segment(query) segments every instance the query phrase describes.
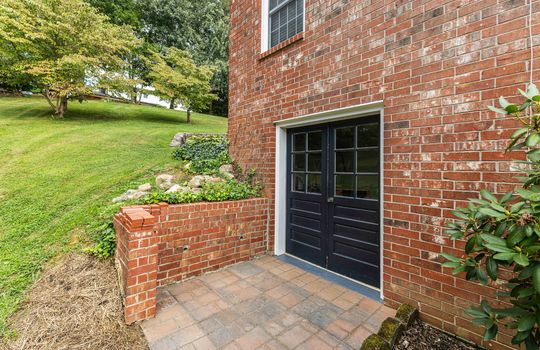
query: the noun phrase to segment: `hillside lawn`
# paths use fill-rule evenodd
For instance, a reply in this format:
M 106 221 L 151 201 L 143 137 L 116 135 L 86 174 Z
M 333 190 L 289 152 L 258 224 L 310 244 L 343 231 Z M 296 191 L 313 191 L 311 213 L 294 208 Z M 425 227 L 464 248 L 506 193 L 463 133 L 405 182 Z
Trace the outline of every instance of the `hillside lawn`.
M 111 218 L 120 205 L 111 205 L 111 199 L 127 189 L 152 180 L 152 174 L 175 165 L 171 156 L 172 150 L 168 145 L 176 132 L 226 133 L 227 118 L 194 114 L 191 125 L 185 124 L 185 113 L 148 106 L 138 106 L 100 101 L 70 102 L 68 114 L 61 120 L 52 118 L 52 113 L 45 100 L 35 97 L 18 98 L 0 97 L 0 344 L 2 335 L 6 335 L 8 317 L 16 311 L 26 291 L 48 261 L 69 251 L 79 251 L 89 244 L 98 227 Z

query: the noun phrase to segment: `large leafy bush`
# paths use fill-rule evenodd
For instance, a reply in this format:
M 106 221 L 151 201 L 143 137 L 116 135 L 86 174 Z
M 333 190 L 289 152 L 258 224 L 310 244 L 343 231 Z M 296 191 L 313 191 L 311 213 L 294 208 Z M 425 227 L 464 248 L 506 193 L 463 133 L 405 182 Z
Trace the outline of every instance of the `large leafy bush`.
M 496 308 L 483 299 L 480 306 L 469 308 L 466 313 L 474 318 L 472 323 L 486 327 L 484 337 L 487 341 L 496 337 L 500 325 L 514 329 L 516 333 L 512 340 L 513 344 L 524 344 L 527 350 L 540 349 L 540 163 L 540 93 L 536 86 L 531 84 L 526 91 L 519 91 L 526 99 L 521 105 L 512 104 L 502 97 L 499 100 L 500 107 L 488 107 L 493 111 L 516 118 L 524 126 L 512 135 L 507 151 L 526 150 L 527 160 L 522 162 L 528 176 L 521 178 L 523 186 L 515 192 L 510 192 L 498 197 L 486 190 L 481 190 L 481 199 L 470 199 L 466 208 L 461 208 L 454 212 L 458 220 L 449 224 L 447 232 L 453 240 L 466 239 L 465 252 L 464 257 L 456 257 L 449 254 L 442 254 L 448 260 L 443 266 L 453 268 L 455 274 L 464 272 L 466 278 L 484 284 L 501 279 L 505 281 L 506 289 L 498 294 L 508 299 L 512 307 Z
M 173 157 L 176 159 L 190 162 L 190 166 L 186 170 L 191 173 L 196 174 L 210 174 L 217 173 L 220 166 L 232 162 L 228 152 L 228 142 L 226 137 L 222 136 L 194 136 L 187 139 L 185 144 L 182 145 L 175 150 Z

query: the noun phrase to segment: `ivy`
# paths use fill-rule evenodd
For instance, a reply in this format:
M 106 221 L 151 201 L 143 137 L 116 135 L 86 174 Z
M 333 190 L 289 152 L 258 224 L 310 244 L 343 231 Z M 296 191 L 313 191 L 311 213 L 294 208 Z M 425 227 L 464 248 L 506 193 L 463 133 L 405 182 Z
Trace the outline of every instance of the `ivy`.
M 226 136 L 194 136 L 187 139 L 186 143 L 177 148 L 173 153 L 173 157 L 178 160 L 189 162 L 189 166 L 186 170 L 190 173 L 195 174 L 214 174 L 218 172 L 220 166 L 232 162 L 228 150 L 228 142 Z

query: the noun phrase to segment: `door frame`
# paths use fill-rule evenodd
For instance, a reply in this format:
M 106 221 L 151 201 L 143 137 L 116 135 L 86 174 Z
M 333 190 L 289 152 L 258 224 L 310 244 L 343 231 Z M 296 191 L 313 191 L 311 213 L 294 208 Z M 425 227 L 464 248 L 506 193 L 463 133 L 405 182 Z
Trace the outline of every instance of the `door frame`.
M 384 282 L 383 276 L 384 264 L 383 248 L 384 238 L 384 132 L 384 106 L 383 101 L 375 101 L 373 102 L 296 117 L 286 119 L 274 122 L 276 129 L 275 168 L 275 220 L 274 255 L 281 255 L 286 254 L 286 233 L 287 211 L 287 146 L 288 141 L 287 130 L 293 128 L 354 119 L 371 116 L 379 115 L 380 131 L 380 196 L 379 202 L 380 208 L 380 274 L 381 288 L 378 289 L 358 281 L 354 281 L 371 289 L 379 291 L 380 298 L 384 300 L 384 294 L 383 290 Z

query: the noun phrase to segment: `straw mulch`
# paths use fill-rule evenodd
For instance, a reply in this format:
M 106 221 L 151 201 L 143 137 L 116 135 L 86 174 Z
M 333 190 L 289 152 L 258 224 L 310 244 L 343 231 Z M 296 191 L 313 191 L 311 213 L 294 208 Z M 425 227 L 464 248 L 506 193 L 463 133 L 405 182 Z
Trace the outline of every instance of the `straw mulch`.
M 10 323 L 11 327 L 16 333 L 16 337 L 5 344 L 0 343 L 0 348 L 15 349 L 37 349 L 44 350 L 49 349 L 62 350 L 85 349 L 130 350 L 147 349 L 148 345 L 138 325 L 126 326 L 123 322 L 121 301 L 116 272 L 112 261 L 102 261 L 85 255 L 69 254 L 58 263 L 44 272 L 28 294 L 21 310 L 13 316 Z

